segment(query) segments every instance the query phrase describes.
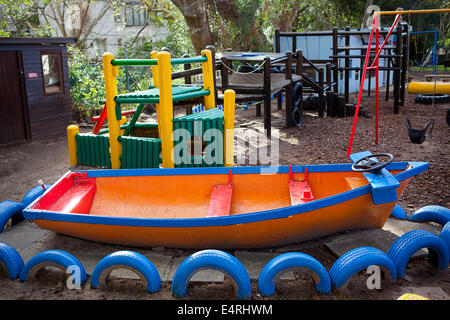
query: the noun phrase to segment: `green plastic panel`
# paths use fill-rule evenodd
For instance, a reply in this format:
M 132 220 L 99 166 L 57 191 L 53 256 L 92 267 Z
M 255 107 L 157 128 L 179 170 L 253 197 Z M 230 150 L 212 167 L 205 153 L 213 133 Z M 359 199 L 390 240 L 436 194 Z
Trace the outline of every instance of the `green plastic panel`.
M 101 168 L 111 168 L 109 145 L 109 141 L 108 137 L 103 135 L 85 134 L 76 134 L 75 138 L 76 138 L 77 149 L 78 163 L 80 165 L 96 167 Z
M 223 166 L 224 157 L 223 156 L 223 125 L 224 119 L 222 110 L 215 108 L 212 109 L 195 113 L 173 119 L 173 127 L 174 131 L 178 129 L 184 129 L 188 131 L 183 131 L 179 138 L 174 141 L 174 146 L 178 146 L 179 143 L 185 143 L 191 136 L 191 153 L 189 157 L 188 164 L 182 161 L 184 151 L 182 147 L 179 153 L 175 155 L 175 167 L 198 167 Z M 193 141 L 196 136 L 195 142 L 202 145 L 202 156 L 194 154 L 195 149 Z M 220 133 L 220 141 L 216 140 L 215 135 L 208 129 L 217 129 Z M 212 150 L 212 157 L 209 161 L 206 159 L 205 150 L 210 149 Z
M 122 144 L 122 153 L 121 157 L 122 163 L 122 168 L 126 169 L 137 168 L 159 168 L 159 155 L 161 151 L 161 139 L 149 138 L 126 136 L 122 136 L 120 140 Z

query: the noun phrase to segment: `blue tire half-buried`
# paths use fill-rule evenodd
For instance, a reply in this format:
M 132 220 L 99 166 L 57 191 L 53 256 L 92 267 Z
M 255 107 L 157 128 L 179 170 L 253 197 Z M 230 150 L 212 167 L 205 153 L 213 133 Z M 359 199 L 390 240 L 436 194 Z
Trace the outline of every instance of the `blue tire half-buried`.
M 408 217 L 405 211 L 399 205 L 395 205 L 395 206 L 391 213 L 391 216 L 397 219 L 406 220 L 408 219 Z
M 5 243 L 0 243 L 0 262 L 5 266 L 8 273 L 9 278 L 13 280 L 17 278 L 22 270 L 24 265 L 23 261 L 19 253 L 12 247 Z
M 446 270 L 449 262 L 449 254 L 447 246 L 441 238 L 426 230 L 414 230 L 406 233 L 394 242 L 389 250 L 388 255 L 396 267 L 398 277 L 404 277 L 406 266 L 412 255 L 420 249 L 427 248 L 429 253 L 429 261 L 434 265 L 438 267 L 439 270 Z
M 372 265 L 377 265 L 388 271 L 392 280 L 397 279 L 397 274 L 395 266 L 386 254 L 377 248 L 369 247 L 361 247 L 349 251 L 340 257 L 333 265 L 329 272 L 330 278 L 333 286 L 337 289 L 344 285 L 352 275 L 367 268 Z
M 261 272 L 258 281 L 258 289 L 262 296 L 269 296 L 275 293 L 276 284 L 280 276 L 287 271 L 298 269 L 307 269 L 314 272 L 314 279 L 316 283 L 316 287 L 317 291 L 327 294 L 331 289 L 331 283 L 329 275 L 324 266 L 316 259 L 304 253 L 290 252 L 292 253 L 286 253 L 276 257 L 267 263 Z
M 441 206 L 435 205 L 429 205 L 431 206 L 426 206 L 419 209 L 412 214 L 409 219 L 410 221 L 419 222 L 423 222 L 430 221 L 438 223 L 444 225 L 450 221 L 450 209 Z
M 145 290 L 150 293 L 160 290 L 161 286 L 161 280 L 158 271 L 151 261 L 143 255 L 136 252 L 128 251 L 118 251 L 104 257 L 95 267 L 91 279 L 91 288 L 96 289 L 100 283 L 104 283 L 106 279 L 114 269 L 125 268 L 135 272 L 141 279 L 144 282 Z
M 69 253 L 59 250 L 48 250 L 35 255 L 26 263 L 20 274 L 20 281 L 25 281 L 34 277 L 38 271 L 47 266 L 51 266 L 56 267 L 60 269 L 65 273 L 70 271 L 73 276 L 77 272 L 78 272 L 80 284 L 84 284 L 87 280 L 87 276 L 86 272 L 84 268 L 78 259 Z
M 22 210 L 26 207 L 21 203 L 7 200 L 0 203 L 0 234 L 4 230 L 9 220 L 10 219 L 17 215 L 22 214 Z
M 449 260 L 450 258 L 450 222 L 447 222 L 441 231 L 439 236 L 446 244 L 449 250 Z M 450 264 L 450 261 L 449 262 Z
M 186 295 L 187 285 L 194 274 L 203 269 L 212 269 L 221 271 L 229 275 L 233 279 L 236 286 L 235 291 L 236 297 L 239 299 L 249 299 L 251 295 L 251 284 L 249 276 L 246 269 L 238 259 L 223 251 L 210 249 L 197 252 L 186 258 L 177 269 L 173 279 L 172 288 L 172 294 L 177 297 L 183 297 Z
M 28 193 L 22 198 L 21 203 L 26 207 L 30 204 L 36 199 L 40 196 L 43 195 L 46 190 L 52 186 L 50 185 L 46 184 L 44 185 L 46 189 L 44 190 L 41 185 L 39 185 L 35 187 L 28 191 Z

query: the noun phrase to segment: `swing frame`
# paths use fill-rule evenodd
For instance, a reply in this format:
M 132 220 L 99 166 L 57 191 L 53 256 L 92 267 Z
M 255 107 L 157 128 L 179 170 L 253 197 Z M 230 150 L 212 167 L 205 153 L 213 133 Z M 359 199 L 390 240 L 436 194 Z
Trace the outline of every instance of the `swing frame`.
M 374 11 L 373 20 L 365 58 L 364 67 L 361 79 L 361 83 L 357 101 L 349 144 L 347 154 L 348 159 L 350 156 L 357 122 L 366 74 L 367 70 L 374 70 L 375 72 L 376 83 L 375 90 L 375 144 L 378 144 L 379 136 L 379 57 L 391 34 L 398 23 L 402 15 L 407 14 L 439 13 L 449 13 L 450 9 L 428 9 L 424 10 L 409 10 L 387 11 Z M 380 17 L 383 15 L 396 15 L 395 19 L 381 47 L 379 47 L 379 39 Z M 374 37 L 375 34 L 375 47 L 376 55 L 370 67 L 368 65 L 370 57 L 372 41 Z

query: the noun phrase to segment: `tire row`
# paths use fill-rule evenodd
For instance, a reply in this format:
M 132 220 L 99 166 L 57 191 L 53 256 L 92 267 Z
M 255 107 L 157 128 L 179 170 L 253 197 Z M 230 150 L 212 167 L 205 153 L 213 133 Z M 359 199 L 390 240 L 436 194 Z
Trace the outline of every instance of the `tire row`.
M 322 264 L 312 256 L 303 253 L 293 252 L 282 254 L 274 258 L 266 264 L 259 275 L 258 284 L 258 291 L 263 296 L 270 296 L 275 293 L 276 283 L 283 273 L 297 269 L 306 269 L 313 272 L 317 291 L 326 295 L 333 289 L 338 289 L 345 285 L 354 274 L 374 265 L 378 266 L 394 281 L 399 278 L 404 277 L 406 266 L 412 255 L 419 249 L 427 248 L 429 252 L 429 262 L 440 270 L 446 270 L 449 264 L 450 248 L 450 222 L 446 222 L 439 236 L 424 230 L 414 230 L 405 234 L 392 244 L 387 254 L 376 248 L 370 247 L 361 247 L 351 250 L 344 254 L 336 261 L 328 272 Z M 185 259 L 177 269 L 173 278 L 171 290 L 173 295 L 178 298 L 186 296 L 189 282 L 193 275 L 202 270 L 207 269 L 219 270 L 232 278 L 235 289 L 235 296 L 239 299 L 249 299 L 251 295 L 251 282 L 245 266 L 235 256 L 220 250 L 209 249 L 196 252 Z M 87 282 L 87 273 L 79 260 L 69 253 L 59 250 L 49 250 L 34 255 L 25 265 L 20 255 L 14 248 L 4 243 L 0 243 L 0 264 L 4 265 L 10 279 L 14 280 L 18 278 L 22 282 L 34 278 L 37 272 L 47 266 L 54 266 L 72 275 L 77 274 L 81 286 Z M 159 291 L 161 287 L 161 280 L 158 270 L 148 258 L 141 254 L 131 251 L 118 251 L 106 256 L 98 262 L 93 271 L 90 281 L 91 288 L 96 289 L 105 281 L 114 269 L 126 268 L 135 272 L 141 279 L 147 292 L 152 293 Z

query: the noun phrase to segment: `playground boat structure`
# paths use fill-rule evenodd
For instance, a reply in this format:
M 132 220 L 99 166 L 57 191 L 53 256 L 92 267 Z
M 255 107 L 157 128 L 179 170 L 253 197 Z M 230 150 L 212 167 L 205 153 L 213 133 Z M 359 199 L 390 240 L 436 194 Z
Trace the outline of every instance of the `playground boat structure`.
M 301 165 L 297 166 L 253 167 L 170 168 L 164 169 L 124 169 L 69 171 L 39 197 L 23 210 L 24 217 L 42 228 L 78 238 L 107 243 L 140 247 L 211 248 L 227 249 L 236 248 L 264 248 L 299 242 L 342 231 L 363 228 L 381 228 L 394 208 L 398 199 L 412 177 L 427 170 L 428 162 L 386 162 L 384 167 L 375 172 L 355 172 L 355 165 L 365 157 L 376 158 L 369 151 L 351 154 L 353 164 Z

